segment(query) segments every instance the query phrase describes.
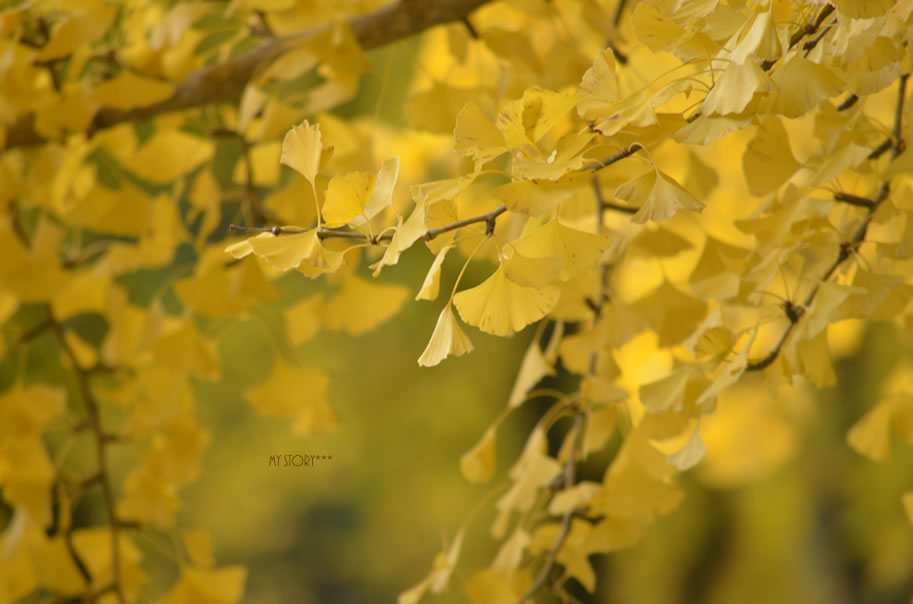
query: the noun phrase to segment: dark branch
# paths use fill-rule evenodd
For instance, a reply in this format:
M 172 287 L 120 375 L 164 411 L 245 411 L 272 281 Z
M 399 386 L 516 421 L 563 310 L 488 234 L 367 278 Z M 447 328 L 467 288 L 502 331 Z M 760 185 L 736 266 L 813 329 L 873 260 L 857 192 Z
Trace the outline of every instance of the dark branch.
M 579 171 L 597 171 L 615 163 L 632 155 L 638 151 L 644 149 L 644 147 L 638 143 L 632 143 L 632 144 L 618 152 L 602 160 L 597 161 L 580 169 Z
M 860 207 L 869 208 L 873 207 L 874 203 L 872 200 L 862 197 L 846 193 L 839 192 L 834 195 L 835 201 L 841 202 Z
M 319 33 L 335 26 L 330 23 L 284 37 L 265 40 L 258 47 L 234 57 L 223 63 L 198 69 L 179 84 L 171 97 L 153 105 L 127 110 L 105 108 L 97 113 L 89 129 L 92 133 L 122 123 L 146 119 L 162 114 L 198 107 L 212 103 L 237 102 L 247 84 L 262 65 L 282 53 L 290 43 Z M 458 21 L 489 0 L 436 0 L 432 2 L 419 2 L 403 1 L 392 4 L 371 13 L 353 18 L 348 23 L 355 37 L 363 48 L 370 49 L 410 36 L 440 23 Z M 10 148 L 40 144 L 47 140 L 35 129 L 35 114 L 22 115 L 7 131 L 6 148 Z
M 553 567 L 558 553 L 569 535 L 572 521 L 574 517 L 574 510 L 565 513 L 562 519 L 559 534 L 555 542 L 546 555 L 545 562 L 533 583 L 519 600 L 519 604 L 523 604 L 530 599 L 544 586 Z M 585 413 L 581 410 L 576 413 L 572 430 L 573 443 L 567 460 L 564 467 L 564 490 L 568 489 L 574 484 L 577 452 L 580 445 L 584 422 Z
M 495 219 L 507 210 L 506 206 L 502 205 L 487 213 L 465 219 L 446 225 L 428 230 L 418 238 L 427 242 L 441 234 L 473 224 L 482 222 L 486 222 L 486 234 L 493 232 Z M 364 233 L 353 231 L 345 231 L 326 228 L 321 228 L 317 230 L 317 235 L 320 239 L 337 238 L 355 239 L 369 242 L 376 245 L 384 241 L 390 241 L 393 237 L 393 233 L 386 233 L 372 237 Z M 271 233 L 276 236 L 287 234 L 299 234 L 309 232 L 314 229 L 305 229 L 297 227 L 248 227 L 230 224 L 228 229 L 232 232 L 247 233 Z
M 846 194 L 836 194 L 835 199 L 868 208 L 865 219 L 848 241 L 841 243 L 837 257 L 822 277 L 818 284 L 827 282 L 837 270 L 851 255 L 865 239 L 868 228 L 876 211 L 890 194 L 890 180 L 883 182 L 877 195 L 871 200 Z M 899 79 L 898 94 L 895 110 L 895 116 L 893 132 L 892 161 L 901 153 L 904 146 L 902 135 L 902 120 L 906 95 L 906 85 L 910 74 L 902 74 Z M 787 307 L 786 314 L 790 322 L 774 349 L 762 359 L 748 363 L 746 371 L 763 370 L 776 360 L 786 340 L 801 317 L 802 313 L 791 313 Z M 804 308 L 810 307 L 820 289 L 820 285 L 816 285 L 805 299 Z M 851 198 L 861 203 L 854 203 Z M 844 199 L 837 199 L 840 195 Z

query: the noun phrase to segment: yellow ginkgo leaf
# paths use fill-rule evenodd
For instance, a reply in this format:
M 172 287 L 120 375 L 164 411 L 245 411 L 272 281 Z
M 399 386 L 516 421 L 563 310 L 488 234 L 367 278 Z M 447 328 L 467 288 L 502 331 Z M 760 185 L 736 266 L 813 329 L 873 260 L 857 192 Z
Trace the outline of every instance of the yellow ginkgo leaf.
M 580 98 L 577 105 L 577 111 L 580 116 L 587 119 L 605 116 L 612 104 L 620 100 L 620 90 L 616 70 L 614 51 L 607 49 L 597 54 L 592 66 L 584 74 L 577 93 Z
M 100 105 L 126 111 L 155 104 L 171 97 L 175 90 L 174 84 L 155 79 L 143 77 L 135 74 L 131 71 L 126 70 L 117 76 L 98 85 L 92 93 L 93 99 Z
M 558 276 L 562 281 L 566 281 L 597 263 L 602 254 L 609 245 L 609 238 L 563 225 L 555 218 L 547 223 L 527 233 L 512 244 L 516 251 L 529 258 L 560 258 L 561 262 Z
M 776 29 L 772 12 L 768 10 L 756 15 L 751 27 L 745 36 L 733 52 L 730 58 L 737 63 L 744 63 L 748 59 L 752 60 L 775 61 L 781 55 L 782 47 Z
M 555 306 L 561 293 L 557 287 L 549 286 L 540 289 L 519 285 L 508 279 L 503 264 L 488 279 L 476 287 L 459 292 L 454 298 L 454 303 L 464 321 L 488 333 L 501 336 L 509 335 L 542 318 Z
M 44 62 L 64 57 L 74 51 L 78 46 L 90 44 L 103 35 L 108 29 L 117 14 L 115 6 L 107 6 L 70 17 L 55 29 L 49 41 L 38 52 L 34 60 Z
M 508 148 L 503 134 L 482 111 L 475 102 L 469 102 L 458 114 L 454 131 L 454 150 L 466 156 L 471 156 L 475 158 L 477 164 L 483 164 L 507 151 Z
M 705 317 L 708 304 L 703 300 L 683 292 L 665 280 L 662 285 L 633 304 L 634 310 L 643 317 L 659 336 L 660 346 L 670 346 L 680 343 L 692 334 L 697 328 Z
M 375 175 L 362 172 L 352 172 L 346 174 L 333 177 L 329 184 L 322 210 L 323 217 L 327 227 L 337 227 L 351 223 L 355 217 L 360 215 L 365 209 L 375 185 Z
M 244 396 L 250 405 L 261 414 L 268 417 L 283 418 L 296 418 L 303 417 L 310 418 L 315 410 L 321 410 L 327 406 L 326 391 L 329 384 L 329 376 L 326 371 L 314 368 L 300 368 L 292 365 L 281 359 L 277 359 L 268 378 L 262 383 L 245 391 Z M 333 428 L 335 422 L 311 425 L 311 432 L 323 432 Z
M 724 115 L 741 113 L 757 94 L 769 94 L 773 88 L 773 82 L 766 72 L 759 67 L 754 61 L 747 61 L 743 63 L 733 62 L 728 65 L 723 74 L 713 87 L 705 99 L 701 107 L 702 113 L 706 115 Z
M 785 182 L 799 169 L 800 165 L 792 153 L 785 128 L 777 117 L 771 116 L 761 122 L 754 137 L 749 143 L 743 156 L 743 167 L 749 190 L 753 195 L 763 195 L 774 191 Z
M 428 345 L 418 360 L 418 365 L 427 367 L 435 366 L 448 356 L 461 356 L 474 350 L 472 343 L 460 327 L 452 311 L 452 306 L 448 303 L 442 311 L 440 315 Z
M 322 153 L 324 149 L 319 124 L 312 125 L 305 119 L 301 124 L 290 129 L 283 141 L 280 162 L 291 167 L 307 179 L 312 185 L 316 184 L 316 176 L 319 170 Z
M 214 145 L 208 140 L 187 134 L 178 130 L 165 130 L 154 135 L 136 152 L 130 155 L 126 166 L 138 176 L 152 183 L 163 184 L 171 183 L 183 175 L 192 171 L 199 165 L 211 157 Z
M 251 251 L 279 270 L 283 271 L 298 268 L 310 277 L 338 270 L 343 260 L 343 253 L 325 248 L 320 240 L 316 228 L 303 233 L 275 235 L 271 233 L 263 233 L 247 240 Z M 242 257 L 249 252 L 242 242 L 225 249 L 235 257 Z
M 619 186 L 614 193 L 615 197 L 635 204 L 640 203 L 641 207 L 630 220 L 635 223 L 642 224 L 650 220 L 659 221 L 668 219 L 682 209 L 694 211 L 701 211 L 705 205 L 696 199 L 669 176 L 659 170 L 654 166 L 653 170 L 646 173 Z
M 539 216 L 551 213 L 563 201 L 576 193 L 591 180 L 592 175 L 580 172 L 575 172 L 564 176 L 555 182 L 547 181 L 519 180 L 498 187 L 491 192 L 496 198 L 501 199 L 510 211 L 531 216 Z
M 379 284 L 353 275 L 347 278 L 345 285 L 335 296 L 324 303 L 321 312 L 324 327 L 331 330 L 344 331 L 353 335 L 358 335 L 372 330 L 398 312 L 408 295 L 408 289 L 403 286 L 394 284 Z
M 516 284 L 539 289 L 554 283 L 558 278 L 562 262 L 560 258 L 554 257 L 541 257 L 533 258 L 527 257 L 515 250 L 509 252 L 509 256 L 503 263 L 506 277 Z
M 681 449 L 667 456 L 668 462 L 679 470 L 683 472 L 697 465 L 705 455 L 707 450 L 701 437 L 701 424 L 699 419 L 690 437 Z
M 540 349 L 538 341 L 535 337 L 531 342 L 523 359 L 508 400 L 508 407 L 513 408 L 520 406 L 526 399 L 528 393 L 545 375 L 554 375 L 555 371 Z
M 441 269 L 442 264 L 448 252 L 453 246 L 449 245 L 444 247 L 436 254 L 435 258 L 415 299 L 432 301 L 436 299 L 439 293 Z
M 770 96 L 770 111 L 780 114 L 788 118 L 800 117 L 816 107 L 825 100 L 842 92 L 844 88 L 843 82 L 835 73 L 825 66 L 807 59 L 800 54 L 796 54 L 774 73 L 772 78 L 777 87 L 777 94 Z
M 318 293 L 304 298 L 294 304 L 283 311 L 283 316 L 286 327 L 286 333 L 291 343 L 296 346 L 312 338 L 319 331 L 321 324 L 320 310 L 322 302 L 322 295 Z
M 496 125 L 501 132 L 508 147 L 513 148 L 527 144 L 534 144 L 560 120 L 579 101 L 576 97 L 538 88 L 528 88 L 522 97 L 508 104 L 498 113 Z
M 865 19 L 869 19 L 885 15 L 895 4 L 896 0 L 834 0 L 833 3 L 839 11 L 852 18 Z
M 370 197 L 364 207 L 363 213 L 369 219 L 373 218 L 382 211 L 388 207 L 392 207 L 393 193 L 398 178 L 400 166 L 400 162 L 399 157 L 385 160 L 376 176 L 375 184 Z M 360 220 L 356 216 L 355 225 L 360 224 Z
M 859 453 L 875 461 L 887 461 L 891 456 L 891 445 L 890 430 L 893 411 L 893 406 L 890 400 L 878 404 L 857 422 L 847 433 L 847 441 L 850 446 Z
M 460 468 L 463 475 L 468 481 L 475 483 L 487 482 L 493 476 L 495 469 L 495 432 L 494 428 L 488 428 L 479 443 L 461 457 L 460 462 Z

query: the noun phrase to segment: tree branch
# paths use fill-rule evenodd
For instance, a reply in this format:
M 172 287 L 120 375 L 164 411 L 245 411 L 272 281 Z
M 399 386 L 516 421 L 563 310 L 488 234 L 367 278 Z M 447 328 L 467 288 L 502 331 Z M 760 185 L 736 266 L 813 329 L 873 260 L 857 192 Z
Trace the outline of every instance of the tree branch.
M 875 213 L 890 194 L 890 180 L 884 182 L 873 200 L 839 193 L 834 196 L 836 200 L 868 208 L 866 217 L 849 240 L 841 244 L 837 257 L 805 300 L 804 308 L 808 308 L 814 300 L 820 288 L 820 284 L 828 281 L 842 264 L 850 257 L 852 252 L 865 240 L 867 230 Z M 905 146 L 902 136 L 902 121 L 906 95 L 906 87 L 910 73 L 900 75 L 893 132 L 892 161 L 901 153 Z M 772 351 L 762 359 L 749 362 L 745 371 L 763 370 L 776 360 L 786 340 L 804 313 L 790 313 L 790 304 L 785 311 L 790 322 Z
M 161 114 L 193 108 L 212 103 L 236 102 L 261 65 L 279 55 L 290 43 L 330 29 L 335 25 L 329 23 L 288 36 L 266 40 L 257 47 L 221 63 L 196 70 L 180 83 L 171 97 L 153 105 L 127 110 L 105 108 L 97 113 L 89 128 L 90 133 L 109 128 L 121 123 L 147 119 Z M 417 2 L 410 0 L 402 0 L 371 13 L 349 19 L 348 24 L 362 48 L 371 49 L 420 32 L 437 24 L 460 20 L 489 0 L 435 0 L 431 2 Z M 6 148 L 36 145 L 48 141 L 35 128 L 35 114 L 22 115 L 7 131 Z
M 500 205 L 492 211 L 479 215 L 454 222 L 450 224 L 428 230 L 419 237 L 420 240 L 429 241 L 441 234 L 473 224 L 482 222 L 486 222 L 486 235 L 493 231 L 495 219 L 507 210 L 506 205 Z M 342 238 L 362 240 L 377 246 L 380 242 L 393 240 L 393 233 L 386 233 L 372 237 L 363 233 L 355 231 L 345 231 L 327 228 L 318 228 L 317 235 L 321 240 L 331 238 Z M 287 234 L 300 234 L 308 232 L 314 229 L 305 229 L 297 227 L 248 227 L 230 224 L 228 229 L 233 232 L 246 233 L 262 233 L 269 232 L 276 236 Z
M 572 521 L 575 515 L 573 510 L 566 512 L 562 518 L 559 534 L 555 542 L 548 552 L 543 566 L 533 583 L 519 600 L 519 604 L 523 604 L 530 599 L 544 586 L 553 567 L 558 553 L 569 535 Z M 576 413 L 573 428 L 573 441 L 570 453 L 564 467 L 564 490 L 569 489 L 575 482 L 576 454 L 582 436 L 585 413 L 581 410 Z
M 111 533 L 111 546 L 112 582 L 108 589 L 114 593 L 119 604 L 125 604 L 126 600 L 123 592 L 120 571 L 119 521 L 116 516 L 114 494 L 107 462 L 105 434 L 101 422 L 100 409 L 89 382 L 89 373 L 80 366 L 77 355 L 66 340 L 62 325 L 52 318 L 52 328 L 62 349 L 72 365 L 79 389 L 84 402 L 96 449 L 96 462 L 98 467 L 97 480 L 101 487 L 107 520 Z M 52 317 L 50 308 L 47 308 L 49 317 Z

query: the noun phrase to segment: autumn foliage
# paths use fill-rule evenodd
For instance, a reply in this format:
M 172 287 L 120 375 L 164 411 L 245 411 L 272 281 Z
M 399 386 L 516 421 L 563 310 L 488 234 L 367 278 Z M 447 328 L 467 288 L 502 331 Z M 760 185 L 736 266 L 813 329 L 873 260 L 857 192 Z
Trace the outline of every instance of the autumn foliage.
M 281 339 L 266 380 L 248 384 L 242 396 L 259 414 L 288 420 L 294 434 L 328 433 L 339 425 L 327 370 L 300 364 L 294 353 L 322 331 L 364 335 L 412 305 L 434 305 L 438 320 L 427 328 L 427 347 L 413 351 L 418 365 L 429 368 L 474 351 L 478 333 L 532 336 L 507 400 L 491 402 L 492 421 L 458 463 L 469 483 L 502 482 L 480 506 L 491 511 L 494 554 L 486 568 L 460 568 L 462 591 L 474 603 L 517 602 L 598 587 L 591 556 L 631 548 L 684 499 L 679 475 L 697 467 L 711 483 L 726 484 L 788 454 L 779 404 L 836 384 L 832 353 L 874 322 L 888 322 L 904 340 L 913 335 L 913 156 L 908 79 L 913 63 L 913 3 L 909 0 L 501 0 L 311 2 L 283 0 L 157 2 L 74 1 L 12 4 L 0 10 L 0 352 L 0 482 L 6 519 L 0 546 L 0 601 L 146 602 L 147 568 L 132 535 L 145 527 L 172 533 L 183 554 L 163 604 L 242 600 L 247 570 L 216 564 L 205 530 L 176 524 L 182 489 L 195 480 L 213 435 L 197 420 L 197 383 L 218 383 L 228 371 L 219 356 L 220 326 L 277 301 L 282 279 L 319 280 L 329 285 L 278 310 Z M 351 118 L 343 110 L 371 69 L 366 50 L 422 33 L 402 127 L 369 112 Z M 907 363 L 845 437 L 850 448 L 875 461 L 890 460 L 893 433 L 913 445 L 913 383 Z M 399 604 L 431 600 L 455 581 L 469 519 L 414 587 L 403 586 Z M 495 459 L 503 423 L 531 401 L 547 401 L 514 459 Z M 402 258 L 430 249 L 426 278 L 408 286 L 388 279 Z M 97 523 L 74 523 L 72 510 L 88 492 L 100 493 Z M 128 443 L 137 461 L 124 472 L 114 472 L 107 452 L 113 443 Z M 771 436 L 749 453 L 735 435 L 754 426 Z M 93 469 L 68 461 L 77 439 Z M 717 404 L 735 392 L 747 399 L 738 411 Z M 601 465 L 582 479 L 578 469 L 596 458 Z M 901 504 L 913 518 L 913 485 Z

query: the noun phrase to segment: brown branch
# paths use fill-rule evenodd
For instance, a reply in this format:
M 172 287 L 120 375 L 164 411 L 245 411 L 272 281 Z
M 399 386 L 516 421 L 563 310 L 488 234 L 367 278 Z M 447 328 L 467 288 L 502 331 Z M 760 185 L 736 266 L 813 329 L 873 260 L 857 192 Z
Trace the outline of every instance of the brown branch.
M 493 232 L 495 220 L 501 214 L 507 211 L 506 206 L 501 205 L 491 211 L 477 216 L 468 218 L 446 225 L 428 230 L 419 237 L 420 240 L 429 241 L 441 234 L 473 224 L 482 222 L 486 222 L 486 234 Z M 317 230 L 317 235 L 321 240 L 331 238 L 344 238 L 362 240 L 377 246 L 380 242 L 393 240 L 393 233 L 372 236 L 356 231 L 344 231 L 322 227 Z M 230 224 L 228 229 L 232 232 L 249 233 L 271 233 L 276 236 L 287 234 L 300 234 L 309 232 L 314 229 L 305 229 L 297 227 L 248 227 Z
M 89 373 L 80 366 L 77 355 L 66 340 L 62 325 L 52 318 L 50 307 L 47 312 L 52 321 L 52 328 L 60 345 L 72 366 L 80 393 L 83 399 L 95 442 L 97 470 L 97 478 L 93 477 L 89 482 L 97 482 L 101 486 L 107 521 L 110 527 L 112 555 L 112 582 L 108 589 L 114 593 L 119 604 L 127 604 L 123 592 L 120 571 L 119 521 L 116 516 L 114 495 L 107 461 L 106 448 L 107 439 L 101 423 L 100 409 L 89 382 Z
M 599 160 L 578 170 L 579 172 L 592 171 L 598 171 L 632 155 L 638 151 L 645 148 L 639 143 L 632 143 L 632 144 L 618 152 L 602 160 Z
M 90 133 L 109 128 L 118 124 L 146 119 L 166 113 L 193 108 L 212 103 L 237 102 L 247 84 L 262 65 L 282 53 L 290 43 L 330 29 L 336 24 L 325 24 L 285 37 L 268 39 L 255 48 L 234 57 L 223 63 L 196 70 L 180 83 L 171 97 L 153 105 L 127 110 L 105 108 L 97 113 L 89 129 Z M 371 13 L 352 18 L 347 22 L 358 42 L 365 49 L 374 48 L 420 32 L 437 24 L 459 20 L 489 0 L 436 0 L 432 2 L 418 2 L 402 0 Z M 35 128 L 35 115 L 31 113 L 21 116 L 7 131 L 6 149 L 40 144 L 47 141 Z
M 553 567 L 558 553 L 569 535 L 572 521 L 575 515 L 573 509 L 562 516 L 559 534 L 546 556 L 545 562 L 536 579 L 526 592 L 519 598 L 519 604 L 523 604 L 530 599 L 544 586 Z M 574 424 L 572 428 L 573 438 L 571 451 L 564 467 L 564 490 L 569 489 L 575 482 L 576 457 L 582 436 L 585 413 L 580 409 L 575 415 Z
M 597 211 L 601 214 L 602 209 L 609 209 L 628 214 L 634 214 L 639 210 L 637 208 L 626 206 L 612 202 L 606 201 L 603 195 L 597 176 L 594 175 L 592 181 L 595 196 L 597 203 Z
M 883 141 L 880 145 L 869 154 L 867 158 L 870 160 L 873 160 L 877 159 L 886 152 L 892 148 L 894 141 L 889 137 Z
M 626 5 L 627 0 L 619 0 L 616 9 L 613 20 L 613 24 L 617 29 L 621 22 Z
M 888 197 L 890 193 L 890 181 L 884 181 L 877 195 L 871 200 L 843 194 L 835 194 L 835 199 L 840 195 L 868 203 L 858 203 L 853 205 L 862 205 L 867 208 L 866 217 L 848 241 L 841 243 L 837 257 L 821 278 L 818 285 L 814 287 L 805 300 L 804 307 L 809 308 L 820 289 L 820 284 L 828 281 L 842 264 L 850 257 L 852 252 L 865 240 L 868 228 L 876 211 Z M 892 161 L 901 153 L 904 146 L 902 135 L 902 120 L 906 94 L 906 85 L 910 74 L 902 74 L 899 79 L 898 94 L 895 110 L 895 116 L 893 132 Z M 790 322 L 772 351 L 762 359 L 749 362 L 745 371 L 755 371 L 764 369 L 773 363 L 778 356 L 786 340 L 801 317 L 803 313 L 790 313 L 787 307 L 786 314 Z M 848 203 L 854 203 L 846 199 L 839 199 Z
M 855 93 L 851 93 L 837 108 L 838 111 L 843 111 L 847 110 L 855 105 L 859 101 L 859 97 Z
M 854 195 L 847 193 L 839 192 L 834 194 L 834 200 L 840 202 L 860 207 L 870 208 L 875 204 L 872 200 L 867 198 Z

